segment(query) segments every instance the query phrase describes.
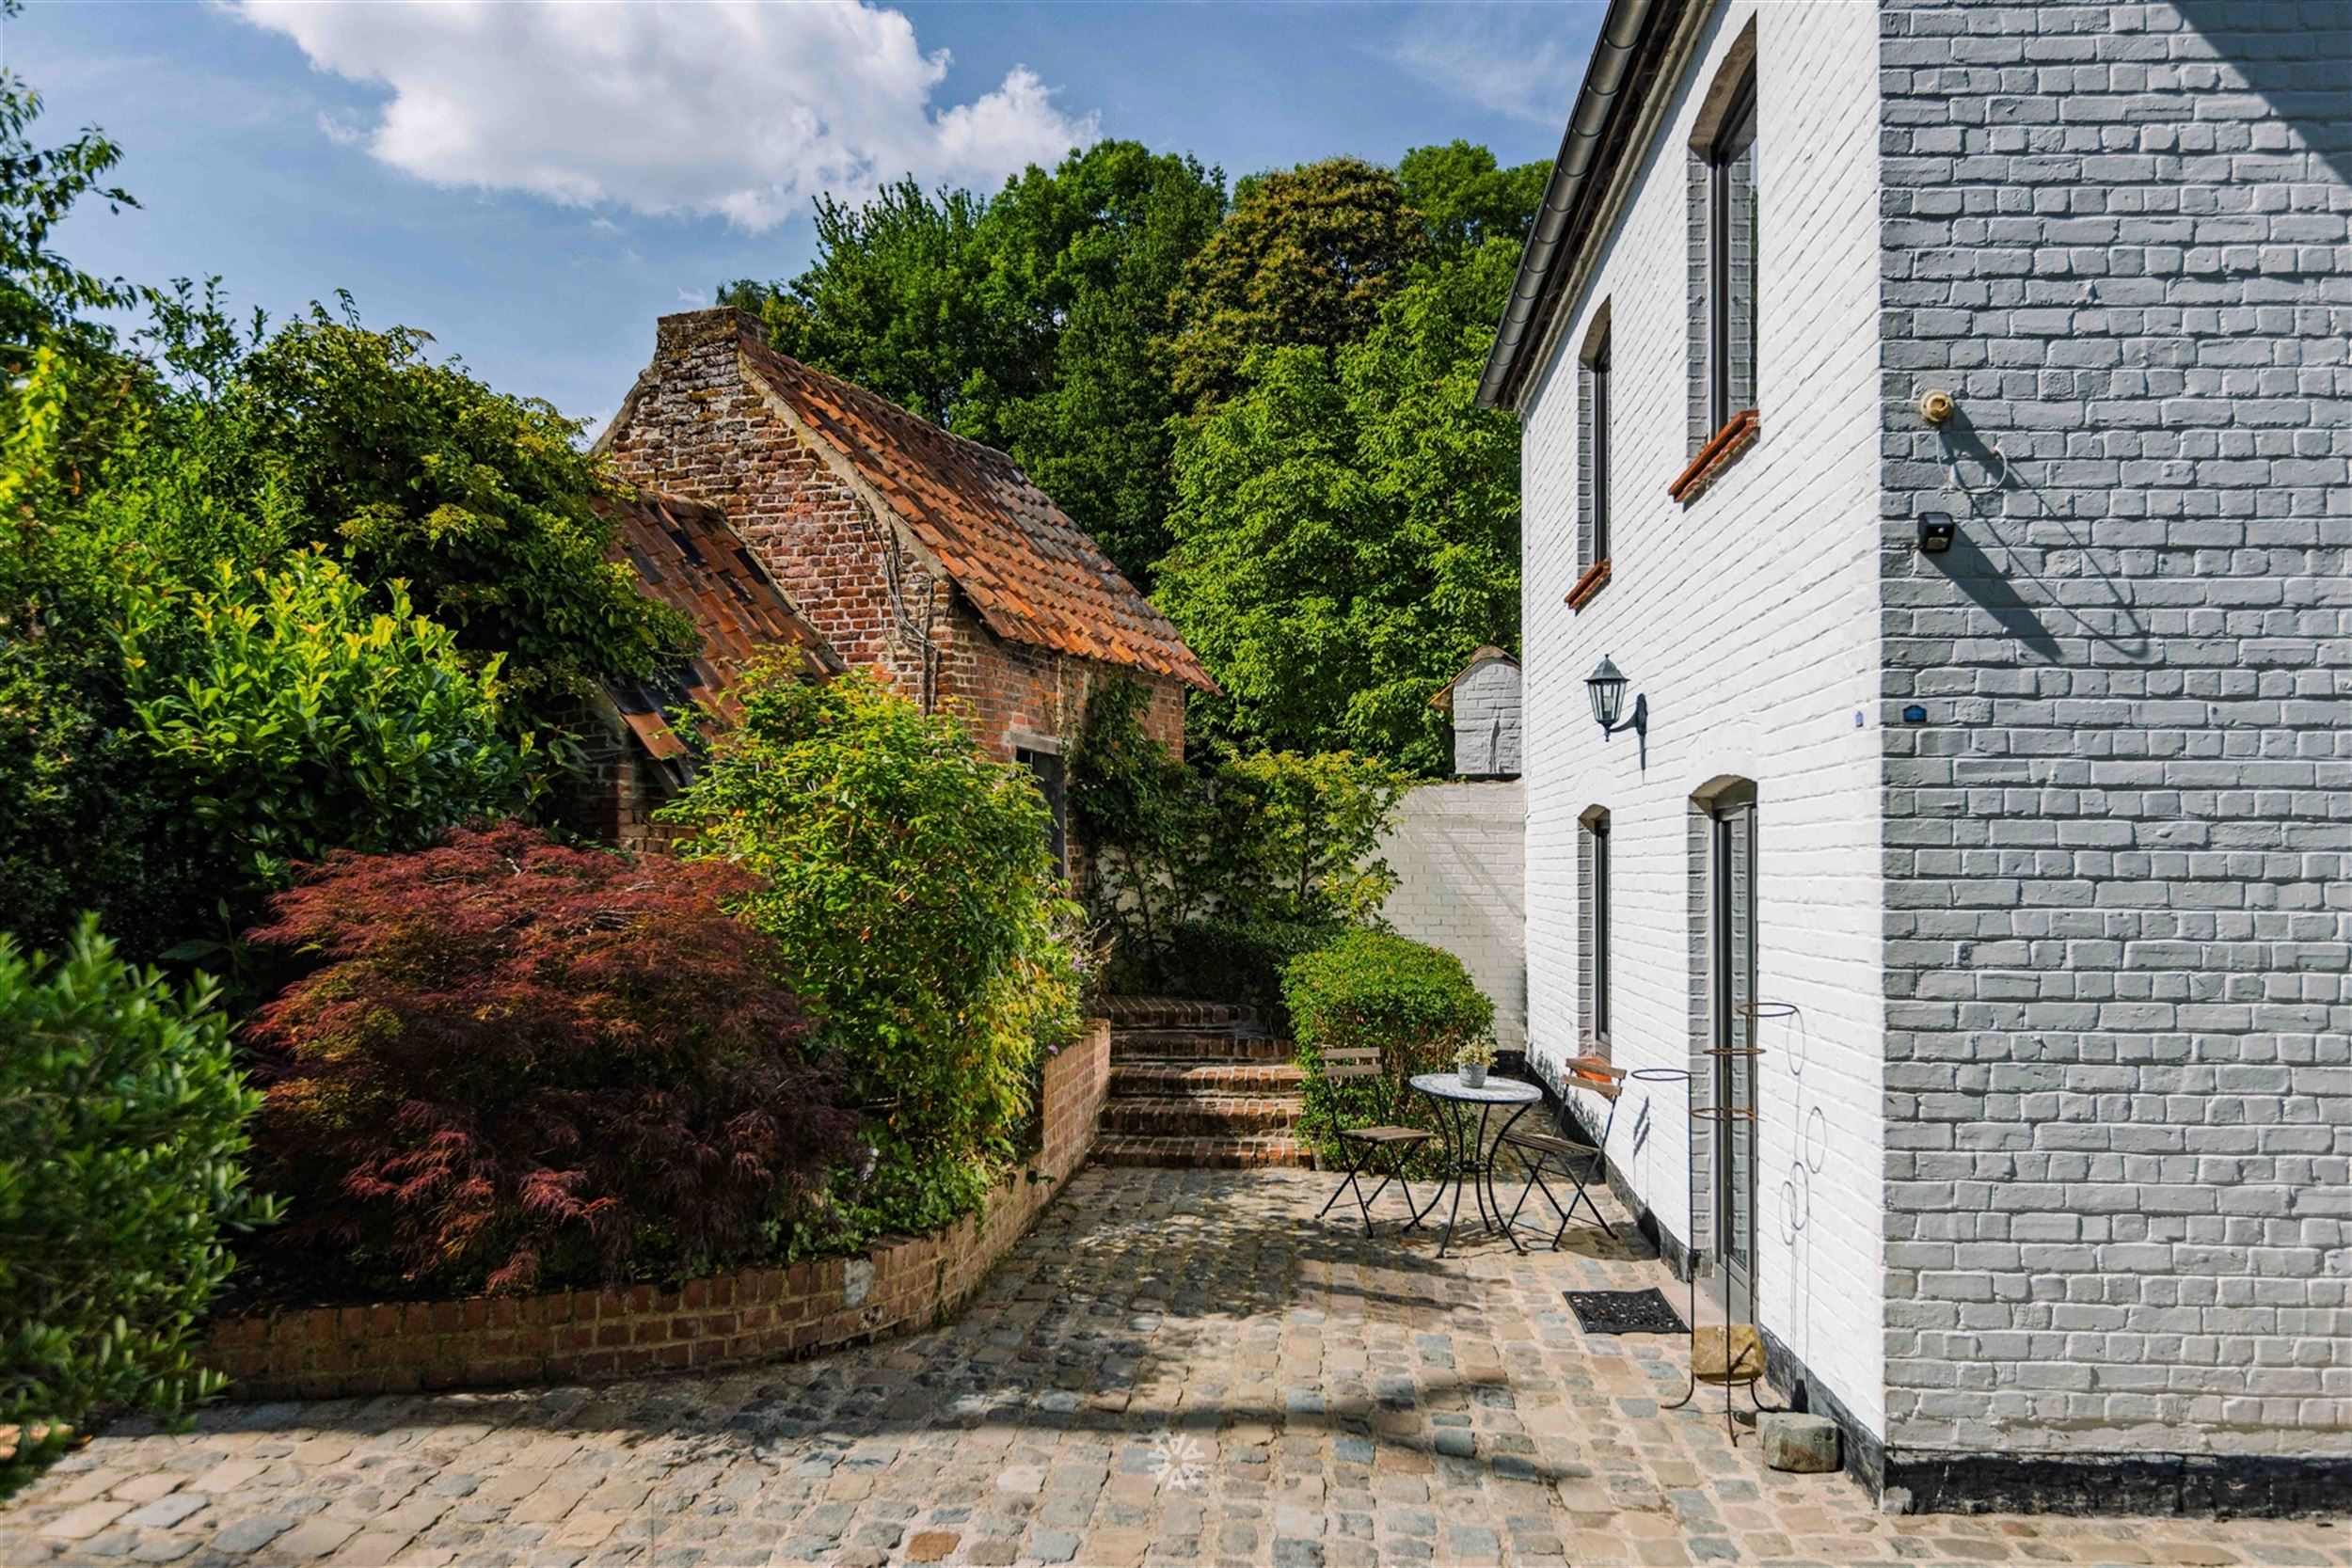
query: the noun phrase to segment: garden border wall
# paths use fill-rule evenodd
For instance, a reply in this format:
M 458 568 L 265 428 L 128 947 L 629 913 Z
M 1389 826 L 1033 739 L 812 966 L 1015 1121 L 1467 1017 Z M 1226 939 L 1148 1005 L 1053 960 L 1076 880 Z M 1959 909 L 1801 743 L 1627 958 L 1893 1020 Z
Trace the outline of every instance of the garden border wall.
M 212 1323 L 198 1359 L 227 1373 L 235 1399 L 319 1398 L 603 1379 L 803 1355 L 937 1324 L 963 1304 L 1090 1153 L 1108 1087 L 1109 1023 L 1097 1019 L 1087 1036 L 1046 1064 L 1041 1099 L 1041 1147 L 1029 1167 L 995 1187 L 979 1211 L 935 1233 L 891 1242 L 863 1255 L 743 1270 L 665 1289 L 646 1284 L 549 1293 L 263 1311 Z

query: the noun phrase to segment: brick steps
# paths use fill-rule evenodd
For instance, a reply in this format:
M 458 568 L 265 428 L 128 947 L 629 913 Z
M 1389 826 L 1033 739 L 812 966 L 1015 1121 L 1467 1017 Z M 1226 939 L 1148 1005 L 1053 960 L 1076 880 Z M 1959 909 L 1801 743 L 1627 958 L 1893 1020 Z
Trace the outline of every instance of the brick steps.
M 1136 1029 L 1226 1029 L 1255 1025 L 1255 1013 L 1248 1007 L 1233 1004 L 1174 998 L 1119 996 L 1104 1000 L 1104 1009 L 1116 1032 Z
M 1296 1094 L 1303 1089 L 1307 1074 L 1293 1062 L 1247 1059 L 1200 1061 L 1179 1058 L 1135 1058 L 1115 1063 L 1111 1075 L 1111 1093 L 1140 1098 L 1200 1095 Z
M 1251 1136 L 1157 1136 L 1106 1132 L 1098 1137 L 1092 1155 L 1093 1162 L 1106 1165 L 1204 1168 L 1308 1167 L 1313 1164 L 1311 1146 L 1288 1134 L 1265 1134 Z
M 1163 1098 L 1111 1098 L 1104 1106 L 1103 1125 L 1105 1132 L 1157 1136 L 1223 1136 L 1287 1133 L 1296 1123 L 1303 1104 L 1299 1096 L 1241 1096 L 1203 1095 Z
M 1237 1168 L 1311 1165 L 1312 1149 L 1295 1135 L 1305 1081 L 1289 1042 L 1267 1037 L 1248 1009 L 1225 1004 L 1158 998 L 1120 998 L 1112 1000 L 1112 1076 L 1094 1157 L 1102 1164 Z
M 1255 1035 L 1211 1029 L 1147 1029 L 1126 1030 L 1114 1028 L 1112 1053 L 1114 1062 L 1136 1060 L 1198 1060 L 1204 1059 L 1288 1063 L 1295 1053 L 1290 1043 Z

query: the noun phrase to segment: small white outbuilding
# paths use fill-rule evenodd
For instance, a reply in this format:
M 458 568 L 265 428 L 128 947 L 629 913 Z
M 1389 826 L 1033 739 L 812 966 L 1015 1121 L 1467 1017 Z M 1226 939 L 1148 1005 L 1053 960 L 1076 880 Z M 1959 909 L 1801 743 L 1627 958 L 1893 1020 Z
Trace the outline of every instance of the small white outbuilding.
M 1463 779 L 1517 778 L 1521 770 L 1521 674 L 1518 660 L 1498 646 L 1479 647 L 1462 670 L 1432 700 L 1431 706 L 1452 713 L 1454 732 L 1454 773 Z

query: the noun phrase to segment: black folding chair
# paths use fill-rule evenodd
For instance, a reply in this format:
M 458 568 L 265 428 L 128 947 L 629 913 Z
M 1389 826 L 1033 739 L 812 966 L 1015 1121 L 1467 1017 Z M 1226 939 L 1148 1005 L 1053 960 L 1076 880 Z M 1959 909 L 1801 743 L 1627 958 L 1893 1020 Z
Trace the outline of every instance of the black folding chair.
M 1392 1180 L 1405 1188 L 1409 1217 L 1404 1229 L 1419 1226 L 1419 1214 L 1412 1212 L 1411 1196 L 1402 1169 L 1406 1159 L 1417 1146 L 1432 1141 L 1434 1133 L 1422 1129 L 1384 1123 L 1393 1115 L 1396 1086 L 1382 1068 L 1377 1049 L 1368 1048 L 1338 1048 L 1324 1052 L 1322 1074 L 1328 1088 L 1330 1122 L 1336 1140 L 1352 1152 L 1345 1175 L 1316 1217 L 1323 1218 L 1344 1193 L 1354 1192 L 1368 1238 L 1373 1234 L 1371 1206 Z M 1341 1085 L 1373 1080 L 1380 1085 L 1375 1117 L 1385 1124 L 1352 1128 L 1341 1125 Z M 1380 1180 L 1368 1198 L 1360 1185 L 1359 1175 L 1377 1166 L 1386 1156 Z
M 1527 1171 L 1527 1180 L 1508 1222 L 1514 1225 L 1531 1194 L 1540 1189 L 1560 1218 L 1551 1245 L 1556 1250 L 1580 1202 L 1613 1242 L 1616 1233 L 1587 1190 L 1588 1181 L 1604 1180 L 1603 1158 L 1625 1071 L 1597 1057 L 1572 1058 L 1565 1067 L 1569 1085 L 1585 1089 L 1606 1100 L 1609 1108 L 1597 1146 L 1567 1133 L 1578 1130 L 1573 1118 L 1565 1118 L 1567 1132 L 1507 1130 L 1500 1141 L 1517 1154 Z M 1565 1209 L 1544 1179 L 1548 1171 L 1573 1186 L 1574 1193 Z

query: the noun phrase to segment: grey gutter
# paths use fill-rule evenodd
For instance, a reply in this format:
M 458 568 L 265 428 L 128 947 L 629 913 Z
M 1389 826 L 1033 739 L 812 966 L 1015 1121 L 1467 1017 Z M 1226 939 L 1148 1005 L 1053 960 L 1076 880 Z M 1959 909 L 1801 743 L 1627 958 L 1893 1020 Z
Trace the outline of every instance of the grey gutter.
M 1590 210 L 1605 175 L 1605 146 L 1642 84 L 1634 81 L 1636 64 L 1657 35 L 1669 30 L 1684 0 L 1612 0 L 1598 35 L 1485 370 L 1476 398 L 1480 407 L 1511 406 L 1525 372 L 1519 357 L 1540 344 L 1555 283 L 1555 269 L 1568 261 L 1584 226 L 1575 220 Z

